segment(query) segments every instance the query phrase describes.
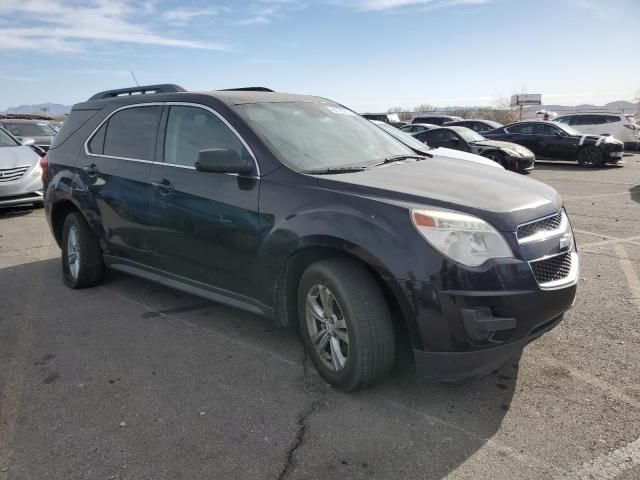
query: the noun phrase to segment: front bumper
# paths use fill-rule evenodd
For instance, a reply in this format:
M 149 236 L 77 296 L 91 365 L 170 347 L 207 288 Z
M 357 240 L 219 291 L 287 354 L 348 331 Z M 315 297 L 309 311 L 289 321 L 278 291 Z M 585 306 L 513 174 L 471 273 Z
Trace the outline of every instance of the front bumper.
M 562 314 L 535 328 L 529 335 L 523 339 L 495 347 L 482 350 L 463 352 L 428 352 L 417 350 L 413 350 L 416 370 L 421 377 L 434 380 L 445 381 L 455 381 L 484 375 L 498 368 L 521 352 L 527 344 L 557 326 L 564 319 Z
M 43 203 L 43 185 L 39 174 L 32 176 L 33 169 L 27 172 L 23 177 L 18 180 L 4 183 L 0 183 L 0 207 L 18 206 L 28 204 Z
M 512 157 L 510 156 L 506 158 L 506 167 L 508 170 L 520 173 L 525 173 L 529 172 L 533 170 L 535 166 L 535 156 L 521 157 Z
M 569 274 L 562 280 L 539 283 L 537 275 L 545 275 L 545 271 L 535 273 L 531 264 L 537 262 L 518 259 L 493 259 L 480 267 L 474 268 L 455 266 L 433 282 L 399 281 L 402 299 L 400 303 L 412 335 L 414 355 L 418 375 L 435 380 L 458 380 L 488 373 L 522 350 L 526 344 L 553 328 L 562 320 L 562 316 L 574 304 L 579 274 L 579 260 L 574 248 L 559 255 L 569 255 L 573 258 Z

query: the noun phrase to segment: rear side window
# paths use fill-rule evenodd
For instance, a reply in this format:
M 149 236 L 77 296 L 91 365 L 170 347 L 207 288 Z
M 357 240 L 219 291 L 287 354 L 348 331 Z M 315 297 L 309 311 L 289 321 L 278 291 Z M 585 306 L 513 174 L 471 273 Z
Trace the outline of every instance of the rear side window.
M 620 117 L 616 116 L 606 116 L 605 118 L 607 123 L 614 123 L 619 122 L 621 121 Z
M 154 156 L 157 133 L 159 121 L 162 110 L 162 106 L 153 105 L 128 108 L 117 112 L 109 118 L 104 134 L 104 141 L 103 154 L 109 156 L 151 161 Z M 99 140 L 96 140 L 96 148 L 99 148 Z M 99 130 L 95 136 L 103 135 Z M 94 139 L 92 138 L 90 146 Z
M 530 135 L 534 134 L 534 124 L 520 124 L 522 125 L 517 125 L 511 126 L 506 129 L 505 130 L 509 133 L 523 134 Z
M 234 150 L 243 158 L 248 158 L 249 154 L 237 135 L 219 118 L 211 112 L 198 107 L 180 106 L 172 106 L 169 111 L 167 122 L 165 138 L 164 157 L 165 162 L 175 165 L 194 166 L 199 151 L 203 150 L 219 148 Z

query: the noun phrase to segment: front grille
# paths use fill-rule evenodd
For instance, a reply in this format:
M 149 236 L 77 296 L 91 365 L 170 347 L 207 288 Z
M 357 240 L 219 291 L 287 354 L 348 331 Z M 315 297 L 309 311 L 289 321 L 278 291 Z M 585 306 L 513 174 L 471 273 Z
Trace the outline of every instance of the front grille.
M 0 169 L 0 183 L 14 181 L 19 179 L 27 172 L 30 167 L 28 166 L 17 167 L 4 169 Z
M 529 223 L 519 226 L 517 230 L 517 236 L 519 241 L 520 241 L 544 231 L 553 231 L 559 229 L 562 223 L 562 212 L 558 212 L 557 214 Z
M 564 279 L 571 273 L 572 260 L 571 251 L 563 254 L 530 263 L 532 269 L 538 283 L 543 284 Z

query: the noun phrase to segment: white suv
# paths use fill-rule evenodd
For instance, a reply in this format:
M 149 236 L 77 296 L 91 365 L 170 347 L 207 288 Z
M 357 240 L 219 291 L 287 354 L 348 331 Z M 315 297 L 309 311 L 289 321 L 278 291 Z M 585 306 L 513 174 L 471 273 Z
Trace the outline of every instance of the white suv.
M 586 134 L 611 136 L 625 143 L 625 148 L 629 149 L 633 148 L 640 149 L 640 125 L 637 124 L 633 116 L 629 114 L 597 113 L 578 113 L 557 117 L 554 121 L 568 125 L 580 132 Z

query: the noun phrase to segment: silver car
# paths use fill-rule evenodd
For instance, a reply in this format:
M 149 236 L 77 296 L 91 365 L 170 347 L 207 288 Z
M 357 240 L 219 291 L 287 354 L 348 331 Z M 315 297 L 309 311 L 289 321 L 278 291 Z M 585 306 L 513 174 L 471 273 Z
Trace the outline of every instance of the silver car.
M 40 206 L 43 202 L 40 156 L 28 145 L 24 145 L 7 131 L 0 127 L 0 208 L 4 207 L 33 204 Z M 25 143 L 33 143 L 32 139 L 25 139 Z

